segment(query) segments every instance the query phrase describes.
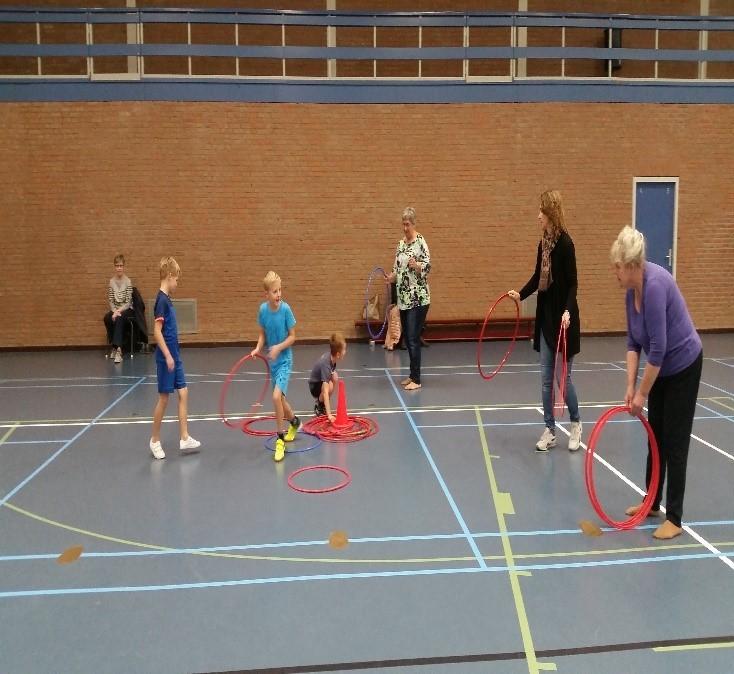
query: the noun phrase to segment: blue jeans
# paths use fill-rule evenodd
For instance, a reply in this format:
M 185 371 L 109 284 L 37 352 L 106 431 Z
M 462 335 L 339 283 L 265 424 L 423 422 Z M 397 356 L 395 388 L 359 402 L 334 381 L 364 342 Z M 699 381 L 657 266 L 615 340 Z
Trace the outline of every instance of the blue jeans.
M 410 363 L 410 379 L 417 384 L 421 384 L 421 376 L 420 372 L 421 364 L 421 351 L 420 336 L 429 307 L 429 305 L 424 305 L 405 310 L 401 310 L 401 316 L 404 328 L 404 337 L 407 350 L 408 350 Z
M 543 408 L 544 412 L 544 421 L 547 428 L 555 430 L 554 407 L 552 401 L 553 378 L 554 374 L 555 347 L 551 350 L 541 330 L 540 337 L 540 358 Z M 573 358 L 569 358 L 567 365 L 566 396 L 565 401 L 569 411 L 571 422 L 580 422 L 577 393 L 571 379 Z

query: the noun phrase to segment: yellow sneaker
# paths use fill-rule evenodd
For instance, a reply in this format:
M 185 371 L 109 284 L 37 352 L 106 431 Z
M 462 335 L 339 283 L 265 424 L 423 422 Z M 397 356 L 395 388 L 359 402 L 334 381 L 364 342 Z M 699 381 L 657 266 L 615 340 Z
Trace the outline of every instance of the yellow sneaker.
M 300 419 L 296 415 L 290 423 L 289 427 L 285 436 L 285 441 L 290 442 L 294 440 L 299 429 L 301 425 Z
M 274 458 L 274 462 L 279 462 L 283 460 L 285 455 L 285 443 L 283 439 L 277 438 L 275 445 Z

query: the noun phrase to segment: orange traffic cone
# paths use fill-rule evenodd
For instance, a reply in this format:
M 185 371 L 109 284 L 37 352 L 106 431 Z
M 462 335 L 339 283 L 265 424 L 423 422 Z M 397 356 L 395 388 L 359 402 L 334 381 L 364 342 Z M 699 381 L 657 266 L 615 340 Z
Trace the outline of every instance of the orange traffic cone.
M 347 413 L 346 395 L 344 383 L 340 378 L 339 385 L 338 398 L 336 419 L 333 426 L 339 429 L 349 428 L 353 424 L 349 419 Z

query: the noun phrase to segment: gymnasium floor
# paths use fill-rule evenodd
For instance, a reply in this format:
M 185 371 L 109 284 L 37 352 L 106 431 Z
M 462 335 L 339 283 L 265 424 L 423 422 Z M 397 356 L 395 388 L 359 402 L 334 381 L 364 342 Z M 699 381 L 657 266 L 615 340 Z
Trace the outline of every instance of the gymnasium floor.
M 580 674 L 734 672 L 734 334 L 704 335 L 704 366 L 689 461 L 683 536 L 665 543 L 652 539 L 653 521 L 633 531 L 587 536 L 579 530 L 579 520 L 599 521 L 588 500 L 584 480 L 585 451 L 567 452 L 567 416 L 561 424 L 558 447 L 544 455 L 533 451 L 542 427 L 537 359 L 528 342 L 519 343 L 504 371 L 489 383 L 477 376 L 475 343 L 436 343 L 423 352 L 423 390 L 407 393 L 397 384 L 407 371 L 407 354 L 351 343 L 341 367 L 350 414 L 368 415 L 380 425 L 378 435 L 354 444 L 325 444 L 275 465 L 260 439 L 223 426 L 217 413 L 222 380 L 243 349 L 183 349 L 190 389 L 190 431 L 203 445 L 201 455 L 179 457 L 175 419 L 164 425 L 165 462 L 151 459 L 147 446 L 156 391 L 154 357 L 139 355 L 117 367 L 97 352 L 2 353 L 0 362 L 0 671 L 4 673 L 332 672 L 349 671 L 468 674 L 556 671 Z M 621 520 L 625 506 L 638 502 L 644 469 L 644 439 L 639 421 L 618 416 L 604 431 L 594 472 L 598 492 L 609 514 Z M 585 338 L 572 375 L 581 399 L 585 441 L 603 409 L 619 403 L 625 389 L 625 338 Z M 288 487 L 287 476 L 298 467 L 329 463 L 349 470 L 353 480 L 345 489 L 321 495 L 301 494 Z M 322 347 L 297 345 L 289 399 L 306 416 L 312 408 L 305 379 Z M 253 363 L 235 379 L 227 406 L 233 411 L 248 411 L 262 384 L 262 371 Z M 328 486 L 340 477 L 322 471 L 301 477 L 302 487 Z M 346 531 L 350 545 L 338 550 L 327 543 L 331 531 Z M 79 560 L 60 565 L 58 555 L 74 546 L 84 546 Z M 507 344 L 492 344 L 485 353 L 485 363 L 496 362 Z

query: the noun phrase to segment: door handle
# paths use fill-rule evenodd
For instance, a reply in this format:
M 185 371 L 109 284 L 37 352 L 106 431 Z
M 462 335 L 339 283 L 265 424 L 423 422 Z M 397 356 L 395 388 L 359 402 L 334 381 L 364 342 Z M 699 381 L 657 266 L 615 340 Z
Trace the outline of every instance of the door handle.
M 669 248 L 668 254 L 666 255 L 667 263 L 669 267 L 672 267 L 672 249 Z

